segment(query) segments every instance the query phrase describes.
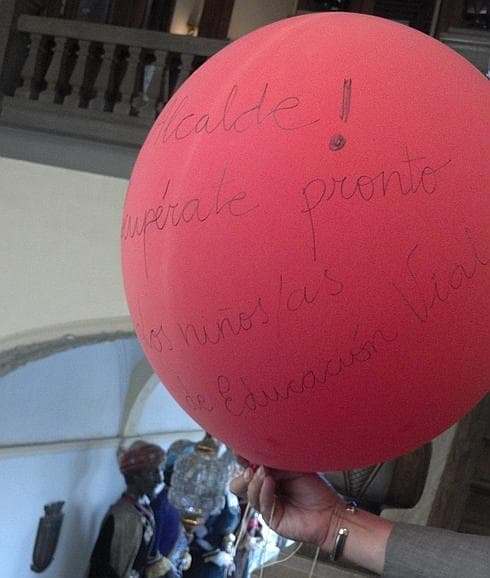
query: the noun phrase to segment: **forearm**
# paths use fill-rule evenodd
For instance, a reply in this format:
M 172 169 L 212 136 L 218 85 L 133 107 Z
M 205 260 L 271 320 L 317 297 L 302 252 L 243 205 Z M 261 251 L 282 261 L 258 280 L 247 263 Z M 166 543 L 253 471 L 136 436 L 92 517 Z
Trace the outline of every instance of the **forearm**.
M 474 578 L 485 578 L 489 577 L 490 559 L 490 537 L 464 534 L 441 529 L 409 524 L 395 524 L 385 519 L 361 510 L 350 512 L 341 507 L 335 510 L 327 538 L 321 548 L 328 552 L 332 552 L 338 530 L 345 527 L 348 531 L 341 559 L 389 578 L 459 578 L 464 575 Z
M 386 578 L 461 578 L 462 576 L 474 578 L 488 578 L 490 574 L 490 536 L 483 536 L 464 534 L 447 530 L 408 524 L 397 524 L 390 537 L 386 551 L 386 559 L 383 574 Z

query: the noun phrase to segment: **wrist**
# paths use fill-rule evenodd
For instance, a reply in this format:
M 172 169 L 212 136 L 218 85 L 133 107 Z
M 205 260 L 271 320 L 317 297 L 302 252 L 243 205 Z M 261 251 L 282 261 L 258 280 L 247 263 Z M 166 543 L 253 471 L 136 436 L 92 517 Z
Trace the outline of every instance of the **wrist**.
M 383 569 L 387 542 L 394 525 L 392 522 L 363 510 L 351 509 L 348 503 L 340 502 L 333 511 L 326 539 L 320 547 L 332 557 L 332 553 L 336 555 L 334 559 L 347 561 L 381 575 Z
M 342 555 L 344 546 L 349 534 L 352 525 L 353 519 L 357 511 L 357 504 L 354 502 L 347 502 L 343 500 L 339 500 L 333 510 L 327 534 L 324 542 L 320 545 L 321 549 L 329 553 L 332 560 L 338 560 Z

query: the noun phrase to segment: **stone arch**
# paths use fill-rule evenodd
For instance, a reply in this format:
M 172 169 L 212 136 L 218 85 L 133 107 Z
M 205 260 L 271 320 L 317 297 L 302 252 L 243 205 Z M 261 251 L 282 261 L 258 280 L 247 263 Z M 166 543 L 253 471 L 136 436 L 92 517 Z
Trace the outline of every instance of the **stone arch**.
M 121 422 L 120 435 L 122 439 L 136 435 L 136 426 L 142 414 L 145 403 L 155 388 L 160 385 L 160 381 L 145 358 L 138 363 L 131 375 L 129 386 L 124 406 L 123 414 Z
M 144 357 L 136 366 L 132 372 L 128 389 L 124 405 L 119 435 L 122 445 L 125 441 L 139 436 L 138 430 L 138 426 L 149 398 L 157 388 L 163 388 L 162 383 L 158 376 L 154 373 L 148 361 Z M 168 431 L 167 436 L 173 440 L 176 437 L 183 437 L 195 440 L 201 437 L 203 430 L 196 424 L 196 428 L 176 431 Z M 183 413 L 185 413 L 183 409 L 180 409 Z
M 0 378 L 21 366 L 32 361 L 38 360 L 56 353 L 86 345 L 127 338 L 134 337 L 134 330 L 129 317 L 115 317 L 81 321 L 59 324 L 47 327 L 38 328 L 8 336 L 0 339 Z

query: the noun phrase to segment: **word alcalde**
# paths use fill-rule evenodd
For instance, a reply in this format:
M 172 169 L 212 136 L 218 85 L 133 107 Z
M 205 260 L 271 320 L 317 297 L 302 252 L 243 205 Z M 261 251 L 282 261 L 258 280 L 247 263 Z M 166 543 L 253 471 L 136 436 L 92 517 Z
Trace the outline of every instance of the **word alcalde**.
M 255 102 L 250 105 L 236 102 L 239 91 L 238 85 L 233 85 L 223 101 L 222 106 L 215 111 L 210 111 L 202 113 L 189 109 L 189 100 L 187 96 L 172 104 L 168 112 L 164 110 L 154 127 L 154 143 L 166 143 L 170 141 L 182 141 L 192 136 L 201 134 L 210 135 L 218 131 L 228 132 L 243 133 L 254 127 L 259 127 L 269 120 L 278 129 L 288 131 L 301 129 L 319 121 L 320 119 L 309 120 L 291 119 L 292 114 L 300 112 L 301 100 L 296 96 L 272 96 L 269 84 L 265 83 L 262 91 Z

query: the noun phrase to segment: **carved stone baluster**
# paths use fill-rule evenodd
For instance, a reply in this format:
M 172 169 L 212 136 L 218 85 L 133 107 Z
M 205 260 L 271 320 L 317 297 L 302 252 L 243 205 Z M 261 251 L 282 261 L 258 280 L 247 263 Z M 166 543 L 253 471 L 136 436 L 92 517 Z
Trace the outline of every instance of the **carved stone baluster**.
M 83 83 L 88 53 L 90 45 L 90 41 L 78 40 L 78 50 L 76 54 L 76 61 L 70 80 L 71 91 L 64 99 L 64 104 L 74 107 L 79 107 L 80 103 L 80 90 Z
M 24 65 L 22 74 L 23 80 L 23 85 L 16 90 L 16 95 L 27 99 L 31 98 L 31 93 L 32 83 L 36 69 L 36 66 L 42 35 L 33 33 L 31 35 L 28 55 Z
M 170 97 L 170 64 L 168 58 L 162 74 L 160 94 L 156 106 L 156 112 L 158 115 L 167 103 Z
M 46 87 L 44 91 L 40 92 L 39 97 L 40 101 L 53 103 L 56 99 L 56 90 L 58 79 L 60 75 L 61 65 L 63 58 L 64 49 L 66 38 L 57 36 L 54 40 L 54 45 L 53 54 L 45 77 Z
M 181 54 L 181 64 L 180 66 L 176 84 L 174 90 L 175 93 L 178 89 L 188 77 L 189 77 L 193 70 L 193 62 L 195 58 L 193 54 Z
M 117 46 L 114 44 L 104 44 L 104 53 L 103 53 L 101 66 L 94 84 L 95 97 L 89 102 L 89 107 L 90 109 L 102 111 L 107 110 L 106 105 L 106 93 L 107 93 L 114 63 L 116 58 Z
M 133 96 L 135 85 L 135 78 L 139 60 L 140 49 L 135 47 L 127 47 L 128 56 L 125 62 L 125 70 L 119 89 L 119 99 L 114 105 L 114 112 L 120 114 L 129 115 L 131 108 L 131 101 Z
M 96 94 L 95 84 L 103 62 L 104 46 L 103 42 L 97 42 L 91 42 L 88 50 L 87 59 L 83 81 L 80 91 L 80 107 L 84 108 L 88 108 L 89 104 L 94 98 Z
M 149 79 L 149 84 L 146 91 L 146 96 L 148 99 L 140 110 L 138 116 L 146 119 L 153 120 L 157 113 L 157 104 L 161 99 L 161 93 L 164 74 L 168 53 L 167 51 L 157 50 L 155 52 L 155 60 L 151 66 L 153 67 L 151 79 Z

